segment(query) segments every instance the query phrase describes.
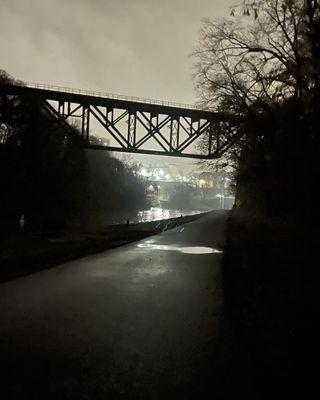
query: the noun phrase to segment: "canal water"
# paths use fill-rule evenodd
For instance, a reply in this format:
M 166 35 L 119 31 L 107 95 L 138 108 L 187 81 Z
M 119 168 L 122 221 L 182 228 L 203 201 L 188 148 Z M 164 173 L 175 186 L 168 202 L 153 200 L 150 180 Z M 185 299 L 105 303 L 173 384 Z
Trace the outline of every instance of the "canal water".
M 152 207 L 148 209 L 139 211 L 133 215 L 126 215 L 116 216 L 107 222 L 110 224 L 124 224 L 129 219 L 130 223 L 140 223 L 156 221 L 179 217 L 181 216 L 194 215 L 212 211 L 217 210 L 225 209 L 226 210 L 231 209 L 234 202 L 234 197 L 227 197 L 222 200 L 224 201 L 219 203 L 215 206 L 211 206 L 202 204 L 201 205 L 198 210 L 197 208 L 185 210 L 179 209 L 171 209 L 163 208 L 159 206 Z
M 181 215 L 185 216 L 186 215 L 193 215 L 205 212 L 211 210 L 188 210 L 168 209 L 160 208 L 156 207 L 152 207 L 151 209 L 139 211 L 136 216 L 130 219 L 130 222 L 135 223 L 139 223 L 155 221 L 160 220 L 180 217 Z

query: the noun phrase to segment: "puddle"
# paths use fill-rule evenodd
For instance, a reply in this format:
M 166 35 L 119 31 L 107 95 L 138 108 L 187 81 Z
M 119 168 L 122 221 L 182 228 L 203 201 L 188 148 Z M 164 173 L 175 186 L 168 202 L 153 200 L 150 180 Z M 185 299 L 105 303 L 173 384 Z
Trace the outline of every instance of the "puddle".
M 202 247 L 198 246 L 188 247 L 181 247 L 170 245 L 157 245 L 149 242 L 145 242 L 137 245 L 137 247 L 150 250 L 174 251 L 183 252 L 181 253 L 188 254 L 194 254 L 198 255 L 205 254 L 222 254 L 223 252 L 217 249 L 209 247 Z
M 164 250 L 166 251 L 175 250 L 177 249 L 173 246 L 167 245 L 158 245 L 146 243 L 142 243 L 137 245 L 139 248 L 143 248 L 151 250 Z
M 187 254 L 220 254 L 223 252 L 221 251 L 213 248 L 207 247 L 185 247 L 180 249 L 181 252 Z

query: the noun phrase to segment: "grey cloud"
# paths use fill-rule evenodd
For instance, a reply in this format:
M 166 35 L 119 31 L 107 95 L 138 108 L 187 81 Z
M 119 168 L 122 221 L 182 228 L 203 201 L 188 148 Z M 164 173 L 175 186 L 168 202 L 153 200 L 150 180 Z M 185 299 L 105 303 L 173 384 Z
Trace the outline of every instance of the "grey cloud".
M 23 80 L 112 92 L 147 97 L 189 102 L 196 101 L 191 78 L 191 61 L 188 56 L 197 40 L 202 17 L 220 17 L 228 14 L 228 8 L 234 0 L 102 0 L 0 0 L 0 28 L 1 68 L 5 69 L 14 76 Z

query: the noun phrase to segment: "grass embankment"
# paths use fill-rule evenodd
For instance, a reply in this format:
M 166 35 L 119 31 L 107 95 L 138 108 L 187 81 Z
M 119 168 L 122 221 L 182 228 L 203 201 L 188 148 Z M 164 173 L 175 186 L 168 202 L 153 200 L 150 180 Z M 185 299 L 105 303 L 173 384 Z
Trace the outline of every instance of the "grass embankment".
M 301 390 L 305 394 L 309 387 L 302 384 L 310 373 L 310 352 L 312 352 L 312 329 L 313 313 L 316 290 L 315 270 L 313 262 L 318 240 L 315 230 L 293 221 L 265 218 L 247 218 L 236 211 L 231 213 L 228 223 L 224 258 L 222 268 L 227 303 L 234 318 L 239 335 L 249 349 L 253 358 L 254 374 L 258 391 L 267 398 L 289 398 Z
M 194 215 L 138 224 L 122 225 L 112 225 L 96 232 L 64 231 L 28 231 L 28 228 L 23 232 L 4 232 L 0 233 L 0 282 L 7 281 L 25 275 L 48 268 L 79 258 L 136 241 L 182 224 L 196 220 L 204 214 Z

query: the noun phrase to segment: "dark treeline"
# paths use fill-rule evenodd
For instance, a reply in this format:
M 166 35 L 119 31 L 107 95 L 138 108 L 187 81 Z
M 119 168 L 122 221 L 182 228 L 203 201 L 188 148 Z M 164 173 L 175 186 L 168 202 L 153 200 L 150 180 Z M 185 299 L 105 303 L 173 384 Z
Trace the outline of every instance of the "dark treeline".
M 82 201 L 89 201 L 85 207 L 86 213 L 86 219 L 90 224 L 97 225 L 102 222 L 124 222 L 134 216 L 137 211 L 149 207 L 149 202 L 146 196 L 146 190 L 147 182 L 138 177 L 134 172 L 138 166 L 128 164 L 110 156 L 108 152 L 98 152 L 95 150 L 86 150 L 86 156 L 87 176 L 86 183 L 86 187 L 84 192 L 87 196 Z
M 116 215 L 124 220 L 127 215 L 145 206 L 145 184 L 134 175 L 131 168 L 106 152 L 96 152 L 83 149 L 79 132 L 75 127 L 67 130 L 44 112 L 38 100 L 10 98 L 5 115 L 1 115 L 0 130 L 0 168 L 1 172 L 0 191 L 0 213 L 1 221 L 12 227 L 12 221 L 17 221 L 23 213 L 29 226 L 34 226 L 58 229 L 68 226 L 103 224 L 110 221 Z M 14 81 L 6 72 L 1 71 L 0 82 L 9 83 Z
M 197 190 L 189 185 L 184 183 L 177 183 L 169 189 L 169 198 L 167 206 L 174 209 L 189 209 L 193 207 L 194 201 L 195 196 L 197 192 Z
M 237 196 L 242 200 L 242 209 L 252 213 L 282 217 L 295 218 L 308 224 L 320 220 L 320 210 L 315 192 L 320 180 L 320 169 L 318 158 L 320 148 L 317 119 L 320 111 L 319 102 L 315 102 L 311 111 L 306 114 L 305 105 L 299 100 L 293 99 L 287 101 L 280 105 L 272 107 L 267 113 L 252 118 L 245 127 L 246 133 L 245 143 L 241 152 L 237 177 Z
M 196 75 L 202 101 L 207 108 L 241 115 L 244 121 L 236 126 L 222 125 L 225 136 L 238 134 L 241 138 L 226 155 L 225 160 L 234 166 L 237 179 L 236 195 L 238 207 L 230 213 L 222 269 L 227 303 L 240 338 L 250 352 L 253 365 L 253 374 L 257 392 L 264 398 L 288 398 L 296 396 L 309 397 L 315 374 L 311 356 L 318 340 L 315 336 L 318 291 L 317 266 L 320 210 L 316 194 L 320 179 L 319 151 L 320 79 L 320 2 L 316 0 L 244 0 L 241 5 L 232 10 L 230 18 L 222 21 L 205 21 L 201 32 L 200 43 L 195 52 L 197 58 Z
M 319 149 L 318 120 L 320 104 L 319 98 L 320 94 L 320 19 L 319 2 L 311 0 L 271 0 L 266 2 L 254 1 L 243 1 L 244 5 L 232 10 L 230 19 L 221 21 L 206 21 L 202 28 L 199 46 L 194 53 L 197 59 L 196 68 L 197 85 L 200 92 L 202 103 L 205 107 L 241 115 L 244 122 L 236 126 L 224 124 L 225 135 L 232 134 L 237 130 L 241 138 L 225 157 L 235 166 L 237 178 L 237 197 L 242 201 L 242 208 L 251 213 L 302 218 L 319 217 L 320 213 L 314 192 L 320 177 L 320 167 L 317 161 Z M 239 15 L 239 11 L 245 21 L 240 22 L 234 15 Z

